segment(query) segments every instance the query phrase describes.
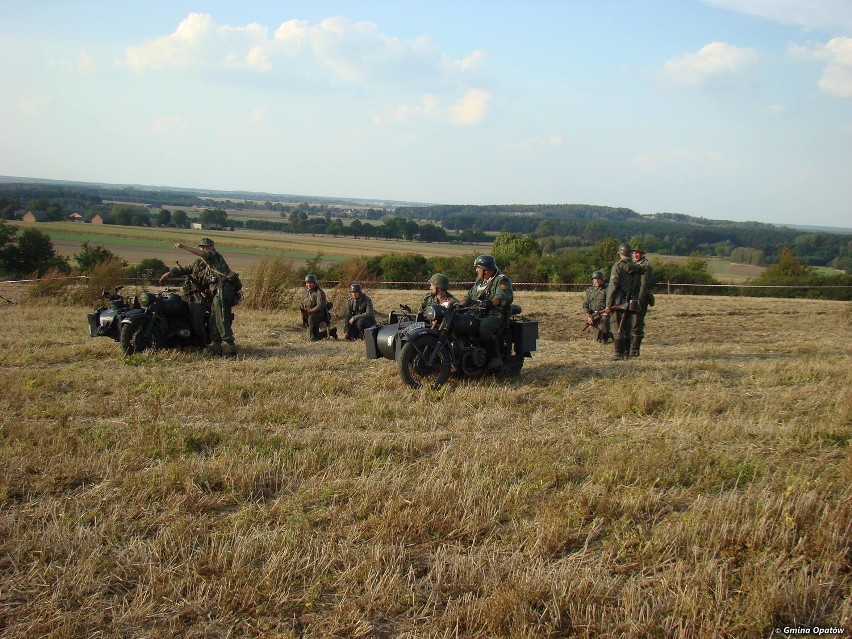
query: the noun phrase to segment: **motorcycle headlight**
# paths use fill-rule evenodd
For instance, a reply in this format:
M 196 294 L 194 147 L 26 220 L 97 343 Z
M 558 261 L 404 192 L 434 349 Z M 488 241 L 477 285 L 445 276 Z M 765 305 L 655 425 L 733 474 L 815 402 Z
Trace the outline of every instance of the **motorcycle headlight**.
M 440 319 L 444 316 L 446 310 L 443 306 L 439 305 L 429 305 L 424 309 L 423 313 L 425 320 L 432 321 Z

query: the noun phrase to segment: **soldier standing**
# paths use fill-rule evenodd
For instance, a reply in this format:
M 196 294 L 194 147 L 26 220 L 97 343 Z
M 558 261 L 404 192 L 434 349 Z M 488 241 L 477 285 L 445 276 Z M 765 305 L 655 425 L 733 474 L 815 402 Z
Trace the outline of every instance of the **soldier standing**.
M 498 269 L 495 258 L 490 255 L 479 255 L 473 263 L 477 275 L 477 279 L 460 304 L 464 308 L 478 302 L 482 315 L 479 321 L 479 338 L 488 358 L 486 369 L 493 370 L 502 367 L 502 360 L 496 335 L 509 318 L 513 295 L 512 286 L 508 277 Z
M 596 341 L 606 344 L 613 336 L 610 330 L 610 318 L 602 313 L 606 306 L 607 287 L 604 283 L 605 279 L 602 271 L 595 271 L 592 275 L 592 285 L 586 289 L 583 309 L 587 315 L 587 325 L 596 330 L 597 334 Z
M 362 285 L 358 283 L 353 283 L 350 287 L 350 298 L 347 302 L 347 308 L 344 317 L 344 329 L 346 341 L 351 341 L 355 339 L 363 339 L 363 333 L 365 329 L 375 325 L 374 312 L 373 303 L 369 296 L 363 293 Z
M 237 353 L 234 335 L 232 329 L 233 316 L 232 308 L 237 298 L 237 290 L 232 282 L 236 275 L 230 268 L 221 254 L 216 250 L 214 241 L 209 238 L 203 238 L 196 249 L 179 242 L 175 243 L 174 248 L 185 250 L 202 259 L 206 266 L 206 277 L 213 295 L 209 331 L 211 340 L 209 350 L 211 354 L 223 354 L 227 357 L 235 357 Z M 225 346 L 223 351 L 223 341 Z
M 649 307 L 655 304 L 653 289 L 655 282 L 652 263 L 646 258 L 643 244 L 638 244 L 633 246 L 632 258 L 642 269 L 638 299 L 638 306 L 634 322 L 629 353 L 629 357 L 638 357 L 640 353 L 640 348 L 644 335 L 645 317 Z
M 316 341 L 330 336 L 337 339 L 336 330 L 329 326 L 330 321 L 327 298 L 323 289 L 319 286 L 317 276 L 308 273 L 305 278 L 300 303 L 304 319 L 309 330 L 309 341 Z M 319 330 L 322 323 L 326 324 L 327 330 Z
M 197 344 L 203 348 L 207 343 L 207 332 L 205 326 L 205 316 L 211 309 L 212 293 L 210 289 L 210 284 L 207 280 L 207 265 L 200 257 L 190 266 L 173 266 L 158 279 L 161 285 L 170 277 L 184 276 L 183 296 L 189 307 L 192 329 Z
M 449 286 L 449 278 L 442 273 L 436 273 L 429 279 L 430 293 L 425 296 L 421 302 L 420 311 L 424 311 L 427 306 L 437 304 L 441 304 L 447 306 L 456 301 L 456 298 L 447 290 Z
M 641 273 L 641 267 L 634 263 L 631 258 L 632 250 L 628 243 L 622 243 L 619 250 L 620 260 L 612 267 L 610 280 L 607 291 L 607 302 L 604 314 L 608 316 L 612 315 L 617 329 L 614 335 L 614 354 L 610 361 L 626 360 L 629 355 L 632 324 L 632 319 L 635 312 L 639 290 Z

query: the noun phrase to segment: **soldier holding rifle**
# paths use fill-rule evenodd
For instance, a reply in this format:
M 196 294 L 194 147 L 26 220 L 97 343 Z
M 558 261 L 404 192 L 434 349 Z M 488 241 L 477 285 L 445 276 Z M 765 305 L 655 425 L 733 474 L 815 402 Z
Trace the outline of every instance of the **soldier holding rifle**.
M 602 271 L 595 271 L 592 275 L 592 285 L 586 289 L 583 309 L 587 315 L 586 324 L 583 328 L 583 332 L 590 327 L 595 328 L 597 342 L 606 344 L 614 336 L 610 332 L 610 318 L 602 313 L 606 306 L 607 289 Z

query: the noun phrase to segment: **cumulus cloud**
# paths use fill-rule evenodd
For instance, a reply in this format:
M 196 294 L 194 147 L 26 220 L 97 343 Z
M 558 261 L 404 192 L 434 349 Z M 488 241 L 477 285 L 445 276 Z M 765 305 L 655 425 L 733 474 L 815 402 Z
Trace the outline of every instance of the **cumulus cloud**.
M 784 24 L 798 26 L 810 29 L 825 29 L 835 31 L 845 31 L 852 30 L 852 3 L 846 0 L 704 0 L 710 4 L 726 9 L 760 17 Z
M 456 103 L 450 109 L 450 115 L 453 122 L 465 126 L 471 126 L 476 124 L 483 120 L 486 114 L 491 97 L 489 92 L 479 89 L 472 89 Z
M 828 94 L 838 97 L 847 98 L 852 97 L 852 37 L 838 37 L 832 39 L 825 45 L 812 44 L 807 46 L 791 45 L 789 51 L 791 57 L 799 59 L 811 59 L 824 62 L 826 66 L 818 82 L 819 88 Z
M 421 36 L 407 41 L 383 33 L 374 22 L 354 21 L 342 16 L 328 17 L 316 23 L 300 20 L 288 20 L 271 30 L 257 23 L 242 26 L 220 25 L 207 13 L 190 13 L 172 33 L 125 49 L 127 67 L 138 72 L 168 69 L 243 70 L 271 74 L 317 83 L 409 85 L 413 84 L 450 83 L 475 72 L 481 66 L 486 54 L 478 49 L 460 59 L 454 59 L 437 49 L 430 38 Z
M 754 49 L 739 47 L 721 42 L 713 42 L 692 53 L 688 53 L 671 59 L 665 62 L 660 72 L 664 78 L 677 83 L 692 85 L 697 85 L 717 79 L 735 77 L 753 65 L 757 61 L 758 55 Z

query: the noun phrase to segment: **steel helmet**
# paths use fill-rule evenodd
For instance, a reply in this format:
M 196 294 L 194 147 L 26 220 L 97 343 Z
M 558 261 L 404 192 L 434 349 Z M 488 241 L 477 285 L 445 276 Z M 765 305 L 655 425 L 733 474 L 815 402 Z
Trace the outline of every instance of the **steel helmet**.
M 200 247 L 205 247 L 214 246 L 214 241 L 210 238 L 206 237 L 201 239 L 198 245 Z
M 620 245 L 619 253 L 622 256 L 630 257 L 632 253 L 632 249 L 630 243 L 625 242 Z
M 350 285 L 349 289 L 351 293 L 362 293 L 362 285 L 358 283 L 354 283 Z
M 485 270 L 495 271 L 499 270 L 498 269 L 495 258 L 491 255 L 480 255 L 475 259 L 474 264 L 474 268 L 481 268 Z
M 643 254 L 646 252 L 644 243 L 640 242 L 637 242 L 637 243 L 633 245 L 633 252 L 639 252 Z
M 431 276 L 429 283 L 440 289 L 448 290 L 449 286 L 449 278 L 442 273 L 436 273 Z
M 598 271 L 594 271 L 592 275 L 592 279 L 598 279 L 605 280 L 604 275 L 602 271 L 596 270 Z
M 312 274 L 309 274 L 305 276 L 305 283 L 309 283 L 318 284 L 318 281 L 316 276 Z

